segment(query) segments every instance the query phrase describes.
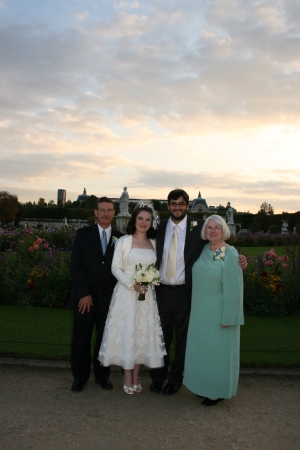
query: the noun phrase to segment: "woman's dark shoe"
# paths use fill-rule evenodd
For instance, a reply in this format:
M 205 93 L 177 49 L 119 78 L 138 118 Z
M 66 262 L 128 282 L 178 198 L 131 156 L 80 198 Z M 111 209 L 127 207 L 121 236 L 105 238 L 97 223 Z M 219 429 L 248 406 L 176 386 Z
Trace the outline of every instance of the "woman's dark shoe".
M 208 398 L 205 398 L 202 403 L 203 405 L 207 406 L 211 406 L 215 405 L 219 402 L 224 400 L 224 398 L 219 398 L 215 400 L 212 400 Z

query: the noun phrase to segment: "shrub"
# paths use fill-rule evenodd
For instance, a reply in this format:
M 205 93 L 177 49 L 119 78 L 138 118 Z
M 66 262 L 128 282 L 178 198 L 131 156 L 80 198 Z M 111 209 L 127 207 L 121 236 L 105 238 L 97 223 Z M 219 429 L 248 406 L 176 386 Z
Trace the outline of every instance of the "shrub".
M 95 216 L 95 215 L 88 217 L 87 222 L 88 225 L 94 225 L 97 219 Z
M 261 228 L 259 223 L 253 222 L 252 222 L 249 227 L 249 230 L 252 232 L 256 232 L 260 231 Z
M 300 235 L 300 224 L 297 224 L 295 228 L 296 234 L 299 235 Z
M 279 232 L 279 227 L 276 225 L 271 225 L 269 228 L 269 233 L 274 234 L 280 233 Z

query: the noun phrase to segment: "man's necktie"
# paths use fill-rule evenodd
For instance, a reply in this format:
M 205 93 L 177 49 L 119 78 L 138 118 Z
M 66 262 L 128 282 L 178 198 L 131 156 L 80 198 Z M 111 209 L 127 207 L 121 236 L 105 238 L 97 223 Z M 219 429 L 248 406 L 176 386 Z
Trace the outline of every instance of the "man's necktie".
M 102 248 L 103 252 L 103 256 L 105 254 L 107 247 L 107 238 L 105 230 L 103 230 L 101 240 Z
M 168 256 L 166 271 L 166 275 L 167 277 L 170 281 L 175 279 L 176 275 L 176 264 L 177 258 L 178 238 L 178 225 L 175 225 L 173 235 L 171 239 Z

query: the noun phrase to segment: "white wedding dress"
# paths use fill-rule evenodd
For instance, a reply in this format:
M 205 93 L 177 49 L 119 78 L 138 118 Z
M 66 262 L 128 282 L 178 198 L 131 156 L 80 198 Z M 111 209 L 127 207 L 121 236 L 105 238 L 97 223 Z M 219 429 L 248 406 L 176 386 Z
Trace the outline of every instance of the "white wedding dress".
M 142 364 L 151 368 L 160 367 L 164 365 L 164 356 L 166 353 L 163 335 L 156 300 L 155 290 L 149 286 L 143 302 L 138 300 L 138 292 L 129 289 L 122 283 L 118 281 L 113 293 L 104 331 L 103 337 L 98 359 L 103 366 L 117 365 L 129 370 L 134 368 L 134 364 Z M 145 266 L 156 262 L 156 255 L 155 250 L 135 248 L 130 250 L 126 268 L 122 273 L 112 270 L 117 279 L 122 279 L 125 273 L 132 281 L 135 271 L 135 265 L 140 263 Z

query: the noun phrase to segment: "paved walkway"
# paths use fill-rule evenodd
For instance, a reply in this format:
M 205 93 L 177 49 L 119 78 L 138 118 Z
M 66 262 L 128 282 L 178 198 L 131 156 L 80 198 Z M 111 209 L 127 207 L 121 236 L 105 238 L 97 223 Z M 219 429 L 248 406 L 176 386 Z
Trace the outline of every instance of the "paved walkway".
M 42 367 L 42 362 L 38 365 L 18 364 L 14 361 L 1 359 L 0 364 L 0 450 L 38 450 L 99 449 L 103 450 L 126 449 L 184 449 L 225 450 L 229 449 L 298 450 L 300 435 L 299 419 L 300 415 L 300 371 L 272 371 L 272 373 L 241 373 L 237 397 L 212 407 L 203 406 L 200 399 L 184 387 L 174 396 L 153 395 L 149 392 L 150 378 L 147 371 L 141 371 L 141 382 L 145 389 L 142 393 L 129 396 L 122 391 L 121 371 L 113 370 L 111 378 L 115 387 L 112 392 L 104 391 L 91 380 L 82 393 L 75 394 L 70 391 L 72 377 L 69 369 L 57 367 L 57 363 Z

